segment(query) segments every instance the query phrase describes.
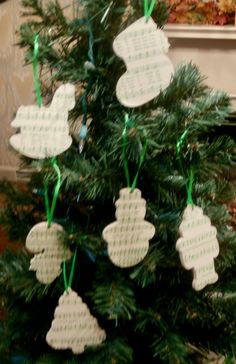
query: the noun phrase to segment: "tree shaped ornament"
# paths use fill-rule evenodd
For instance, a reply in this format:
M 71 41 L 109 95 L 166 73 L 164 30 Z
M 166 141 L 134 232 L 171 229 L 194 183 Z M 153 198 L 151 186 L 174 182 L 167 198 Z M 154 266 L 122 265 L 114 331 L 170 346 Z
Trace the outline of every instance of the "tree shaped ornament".
M 55 310 L 54 317 L 51 327 L 46 337 L 47 342 L 53 349 L 71 349 L 75 355 L 84 352 L 86 346 L 100 345 L 106 338 L 106 332 L 100 328 L 98 324 L 97 319 L 92 316 L 87 305 L 82 300 L 70 287 L 59 299 L 59 304 Z
M 144 258 L 148 251 L 149 247 L 149 240 L 155 235 L 155 227 L 150 223 L 144 220 L 146 209 L 146 201 L 141 196 L 141 190 L 135 189 L 132 193 L 130 188 L 125 188 L 120 191 L 120 197 L 116 202 L 116 217 L 117 221 L 110 224 L 103 230 L 103 238 L 108 244 L 108 254 L 112 262 L 117 266 L 124 268 L 133 266 L 140 262 Z
M 193 269 L 193 277 L 194 277 L 192 285 L 195 290 L 202 290 L 206 285 L 215 283 L 218 279 L 218 275 L 215 271 L 214 260 L 219 254 L 219 246 L 216 235 L 217 235 L 217 231 L 215 227 L 211 225 L 210 219 L 205 215 L 200 207 L 196 206 L 188 205 L 183 214 L 183 220 L 179 228 L 180 237 L 177 241 L 176 248 L 179 251 L 181 263 L 185 269 Z
M 164 89 L 169 85 L 174 69 L 170 60 L 167 56 L 169 45 L 168 40 L 165 34 L 161 29 L 157 29 L 157 26 L 151 17 L 147 22 L 146 17 L 142 17 L 127 28 L 116 37 L 113 43 L 113 48 L 116 54 L 124 60 L 127 70 L 118 81 L 116 88 L 116 94 L 120 103 L 127 107 L 138 107 L 152 100 Z
M 74 108 L 75 104 L 75 87 L 71 84 L 63 84 L 56 91 L 50 106 L 48 107 L 40 107 L 35 105 L 25 106 L 20 106 L 17 112 L 16 117 L 11 124 L 11 127 L 20 128 L 20 133 L 13 135 L 10 139 L 10 143 L 15 150 L 30 158 L 38 159 L 42 159 L 59 155 L 68 149 L 72 143 L 72 139 L 69 135 L 68 116 L 68 111 Z
M 41 283 L 48 284 L 52 283 L 61 273 L 61 264 L 65 259 L 69 259 L 71 255 L 70 251 L 65 249 L 63 243 L 65 236 L 65 232 L 62 226 L 53 222 L 49 228 L 47 222 L 42 222 L 35 225 L 30 231 L 26 239 L 26 247 L 30 252 L 35 253 L 35 256 L 31 259 L 30 264 L 30 270 L 36 271 L 36 277 Z

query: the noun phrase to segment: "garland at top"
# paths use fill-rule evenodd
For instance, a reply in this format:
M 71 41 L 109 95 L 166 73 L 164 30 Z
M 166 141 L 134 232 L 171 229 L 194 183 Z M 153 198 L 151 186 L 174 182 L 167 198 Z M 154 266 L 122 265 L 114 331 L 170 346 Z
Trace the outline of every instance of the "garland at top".
M 191 1 L 185 0 L 166 0 L 166 4 L 170 6 L 170 14 L 168 22 L 170 23 L 191 24 L 198 24 L 205 25 L 209 24 L 216 25 L 220 25 L 235 24 L 235 19 L 236 5 L 235 0 L 221 0 L 215 1 L 195 0 Z

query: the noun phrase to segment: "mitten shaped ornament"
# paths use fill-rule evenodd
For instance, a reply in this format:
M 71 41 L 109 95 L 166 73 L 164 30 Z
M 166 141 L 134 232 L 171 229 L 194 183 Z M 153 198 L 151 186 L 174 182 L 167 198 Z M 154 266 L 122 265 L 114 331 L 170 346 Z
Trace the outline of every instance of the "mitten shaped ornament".
M 144 220 L 146 209 L 146 201 L 141 196 L 141 190 L 135 189 L 132 193 L 130 188 L 125 188 L 120 191 L 120 197 L 116 202 L 116 217 L 117 221 L 110 224 L 103 230 L 103 238 L 108 244 L 108 254 L 114 265 L 124 268 L 133 266 L 140 262 L 144 258 L 148 251 L 149 247 L 149 240 L 155 235 L 155 227 L 150 223 Z
M 86 346 L 100 345 L 106 338 L 106 333 L 99 326 L 96 318 L 91 315 L 88 307 L 77 294 L 76 292 L 69 288 L 59 299 L 59 304 L 55 310 L 54 317 L 51 327 L 46 337 L 47 342 L 53 349 L 71 349 L 75 355 L 83 352 Z
M 27 106 L 20 106 L 17 112 L 16 117 L 11 124 L 11 127 L 20 128 L 20 133 L 13 135 L 10 139 L 10 143 L 13 148 L 25 156 L 36 159 L 42 159 L 59 155 L 68 149 L 72 143 L 72 139 L 69 135 L 68 116 L 68 111 L 72 109 L 75 105 L 75 87 L 71 84 L 63 84 L 56 91 L 50 106 L 48 107 L 40 107 L 35 105 Z
M 117 83 L 116 90 L 117 97 L 120 103 L 127 107 L 138 107 L 152 100 L 164 89 L 169 85 L 174 69 L 170 60 L 167 56 L 169 45 L 168 40 L 164 33 L 161 29 L 157 29 L 157 26 L 151 17 L 147 22 L 146 17 L 142 17 L 127 28 L 116 37 L 113 44 L 113 48 L 116 54 L 124 60 L 127 70 L 121 77 Z
M 65 232 L 62 226 L 53 222 L 49 228 L 47 222 L 42 222 L 35 225 L 30 231 L 26 239 L 26 248 L 31 252 L 37 254 L 30 260 L 30 270 L 36 271 L 36 277 L 41 283 L 48 284 L 52 283 L 61 273 L 61 263 L 66 260 L 70 258 L 71 254 L 69 250 L 65 250 L 63 243 L 65 236 Z
M 219 245 L 216 237 L 217 233 L 216 228 L 212 226 L 209 218 L 203 214 L 203 211 L 200 207 L 188 205 L 183 214 L 183 220 L 179 228 L 180 237 L 177 241 L 176 248 L 179 251 L 181 263 L 185 269 L 193 269 L 193 275 L 194 277 L 192 285 L 195 290 L 202 290 L 206 285 L 214 283 L 218 280 L 218 276 L 215 271 L 214 260 L 219 254 Z

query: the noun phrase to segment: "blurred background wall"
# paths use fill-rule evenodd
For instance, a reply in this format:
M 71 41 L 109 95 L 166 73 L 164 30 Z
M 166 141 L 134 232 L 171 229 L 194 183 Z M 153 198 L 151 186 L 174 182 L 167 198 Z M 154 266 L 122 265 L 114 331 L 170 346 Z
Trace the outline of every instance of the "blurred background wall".
M 12 179 L 14 179 L 16 169 L 19 163 L 17 154 L 9 148 L 9 137 L 12 133 L 12 128 L 10 127 L 10 123 L 18 107 L 22 104 L 28 104 L 32 102 L 34 98 L 32 91 L 32 74 L 31 67 L 24 67 L 23 52 L 16 46 L 14 46 L 17 41 L 16 31 L 19 25 L 22 20 L 20 16 L 21 11 L 20 2 L 19 0 L 11 0 L 1 3 L 0 4 L 0 120 L 1 124 L 0 135 L 0 178 L 5 177 Z
M 27 105 L 33 103 L 35 98 L 34 93 L 32 66 L 24 66 L 24 51 L 19 49 L 16 45 L 18 39 L 16 32 L 21 22 L 26 20 L 21 16 L 22 10 L 20 0 L 8 0 L 0 4 L 0 120 L 1 124 L 0 133 L 0 179 L 5 177 L 11 180 L 18 180 L 17 173 L 16 173 L 19 168 L 19 161 L 17 153 L 9 147 L 9 138 L 14 132 L 10 125 L 16 111 L 21 104 Z M 200 67 L 201 70 L 208 78 L 207 82 L 210 86 L 224 90 L 230 94 L 234 103 L 234 108 L 236 111 L 236 88 L 235 75 L 236 53 L 236 27 L 215 27 L 207 28 L 203 26 L 199 26 L 194 28 L 170 24 L 166 28 L 166 32 L 169 37 L 171 46 L 169 55 L 175 65 L 184 60 L 191 60 Z M 73 15 L 73 0 L 60 0 L 61 5 L 64 7 L 64 11 L 69 18 Z M 45 3 L 50 0 L 43 0 Z
M 32 66 L 24 66 L 24 50 L 20 50 L 16 44 L 18 40 L 16 32 L 20 25 L 25 19 L 22 14 L 21 0 L 8 0 L 0 4 L 0 121 L 1 125 L 0 130 L 0 178 L 6 178 L 12 180 L 17 180 L 16 172 L 19 167 L 19 160 L 18 155 L 9 145 L 9 138 L 14 132 L 10 125 L 15 113 L 20 105 L 27 105 L 34 102 L 35 96 L 34 92 Z M 68 17 L 72 14 L 72 0 L 60 0 L 61 4 L 65 7 L 65 12 Z M 49 0 L 44 0 L 45 3 Z

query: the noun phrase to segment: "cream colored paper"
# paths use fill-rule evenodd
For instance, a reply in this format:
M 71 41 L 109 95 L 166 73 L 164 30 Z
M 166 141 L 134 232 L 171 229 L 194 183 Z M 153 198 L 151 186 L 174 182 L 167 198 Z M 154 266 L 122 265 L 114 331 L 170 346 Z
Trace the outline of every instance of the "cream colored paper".
M 138 107 L 152 100 L 164 89 L 169 85 L 174 69 L 170 60 L 167 56 L 169 45 L 168 40 L 165 34 L 161 29 L 157 29 L 157 26 L 151 17 L 147 22 L 145 16 L 132 24 L 116 37 L 113 44 L 113 48 L 116 54 L 125 61 L 127 70 L 118 81 L 116 88 L 117 97 L 120 103 L 127 107 Z
M 96 318 L 91 315 L 88 307 L 77 294 L 77 293 L 70 289 L 60 297 L 59 302 L 54 314 L 54 319 L 46 338 L 47 343 L 54 349 L 71 349 L 75 355 L 83 352 L 87 346 L 100 345 L 106 338 L 106 333 L 99 326 Z
M 72 143 L 72 139 L 69 135 L 68 116 L 68 111 L 72 109 L 75 105 L 75 87 L 71 84 L 66 84 L 60 86 L 55 93 L 51 105 L 48 107 L 32 105 L 28 106 L 20 106 L 17 112 L 16 117 L 11 124 L 11 127 L 20 128 L 20 133 L 13 135 L 10 139 L 10 143 L 15 150 L 30 158 L 38 159 L 42 159 L 59 155 L 68 149 Z
M 120 191 L 120 197 L 116 202 L 116 217 L 117 221 L 110 224 L 103 230 L 103 238 L 108 244 L 108 253 L 111 260 L 114 264 L 122 268 L 134 266 L 142 260 L 148 252 L 149 246 L 149 240 L 155 235 L 155 227 L 150 223 L 144 220 L 146 209 L 146 201 L 141 196 L 141 190 L 136 189 L 131 193 L 130 188 L 125 188 Z
M 35 225 L 30 231 L 26 239 L 26 247 L 30 252 L 35 253 L 35 256 L 31 259 L 30 264 L 30 270 L 36 271 L 36 277 L 41 283 L 48 284 L 52 283 L 61 273 L 61 264 L 65 259 L 69 259 L 71 255 L 70 251 L 64 249 L 63 243 L 65 236 L 65 232 L 62 226 L 53 222 L 49 229 L 47 222 L 42 222 Z
M 193 269 L 193 275 L 194 277 L 192 285 L 195 290 L 202 290 L 206 285 L 214 283 L 218 280 L 218 276 L 215 271 L 214 260 L 219 254 L 219 245 L 216 237 L 217 233 L 216 228 L 212 226 L 209 218 L 203 214 L 203 211 L 200 207 L 188 205 L 183 214 L 183 220 L 179 228 L 180 237 L 177 241 L 176 248 L 179 251 L 181 263 L 185 269 Z

